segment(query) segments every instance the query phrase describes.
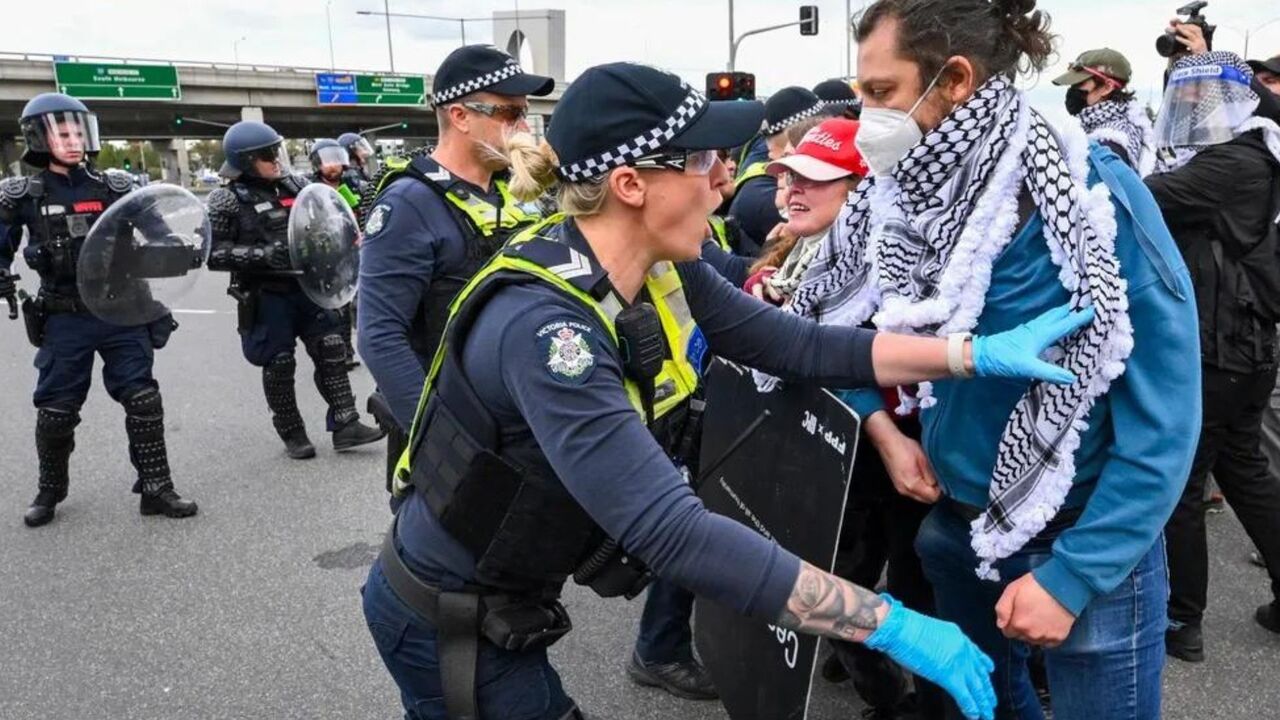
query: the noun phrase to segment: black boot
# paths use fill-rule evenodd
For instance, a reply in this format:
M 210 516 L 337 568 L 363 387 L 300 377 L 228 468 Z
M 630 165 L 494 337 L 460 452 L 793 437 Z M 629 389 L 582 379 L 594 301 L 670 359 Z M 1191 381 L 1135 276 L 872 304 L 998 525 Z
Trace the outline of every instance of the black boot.
M 1259 607 L 1255 614 L 1255 620 L 1264 628 L 1270 632 L 1280 634 L 1280 601 L 1273 601 L 1272 603 Z
M 340 452 L 381 440 L 387 434 L 382 429 L 365 425 L 357 420 L 353 421 L 333 432 L 333 443 L 335 451 Z
M 1195 663 L 1203 662 L 1205 657 L 1202 628 L 1198 625 L 1184 624 L 1177 624 L 1166 630 L 1166 651 L 1168 655 L 1186 662 Z
M 48 408 L 39 408 L 37 413 L 36 444 L 39 466 L 39 491 L 35 499 L 24 515 L 24 523 L 29 527 L 37 527 L 47 524 L 54 518 L 56 504 L 66 499 L 69 482 L 69 459 L 74 447 L 74 430 L 80 421 L 79 412 Z
M 263 369 L 263 384 L 266 400 L 272 415 L 272 422 L 279 436 L 284 441 L 288 457 L 295 459 L 307 459 L 315 456 L 315 449 L 307 436 L 305 425 L 297 406 L 294 379 L 297 362 L 291 354 L 281 354 L 272 359 Z
M 660 688 L 671 694 L 684 699 L 695 700 L 714 700 L 720 697 L 706 669 L 695 660 L 662 664 L 645 664 L 634 651 L 626 672 L 634 682 L 641 685 Z
M 333 432 L 333 443 L 336 451 L 343 451 L 380 440 L 386 433 L 378 428 L 373 428 L 360 423 L 348 373 L 344 365 L 345 345 L 340 335 L 335 333 L 318 337 L 308 343 L 307 347 L 315 363 L 314 381 L 318 390 L 329 406 L 329 418 Z
M 161 394 L 157 388 L 149 387 L 126 398 L 122 403 L 125 410 L 130 459 L 138 474 L 138 480 L 141 484 L 140 513 L 147 516 L 161 514 L 171 518 L 181 518 L 195 515 L 199 509 L 194 502 L 182 500 L 174 491 L 167 455 L 167 449 L 164 434 L 164 414 Z

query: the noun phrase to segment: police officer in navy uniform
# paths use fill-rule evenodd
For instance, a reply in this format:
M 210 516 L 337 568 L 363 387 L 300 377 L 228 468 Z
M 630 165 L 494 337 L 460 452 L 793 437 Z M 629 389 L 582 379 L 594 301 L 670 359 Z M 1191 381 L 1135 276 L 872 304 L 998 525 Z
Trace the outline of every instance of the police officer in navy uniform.
M 379 171 L 379 160 L 374 149 L 367 139 L 357 133 L 349 132 L 340 135 L 336 140 L 348 153 L 350 165 L 343 173 L 342 180 L 353 190 L 359 194 L 363 194 L 368 184 L 372 181 Z
M 528 95 L 545 96 L 554 89 L 554 79 L 525 73 L 513 58 L 489 45 L 470 45 L 451 52 L 434 76 L 432 100 L 439 125 L 439 145 L 429 154 L 420 151 L 408 159 L 388 159 L 373 201 L 366 203 L 365 234 L 361 248 L 358 344 L 380 391 L 370 400 L 369 409 L 388 432 L 388 489 L 391 469 L 400 456 L 432 355 L 438 343 L 450 301 L 467 280 L 515 232 L 539 219 L 513 199 L 508 188 L 508 164 L 503 147 L 509 135 L 527 131 Z
M 739 164 L 734 197 L 728 212 L 736 221 L 740 229 L 740 245 L 732 249 L 740 255 L 758 256 L 771 232 L 783 221 L 777 206 L 777 181 L 764 171 L 768 163 L 781 157 L 787 145 L 786 131 L 794 125 L 821 116 L 825 108 L 824 102 L 810 90 L 796 86 L 781 89 L 765 102 L 766 121 L 759 133 L 767 149 L 767 156 Z
M 342 315 L 320 307 L 303 293 L 291 264 L 287 235 L 290 208 L 307 181 L 292 173 L 281 135 L 262 122 L 241 121 L 227 130 L 223 143 L 226 160 L 220 173 L 231 182 L 211 193 L 207 201 L 213 236 L 209 269 L 233 273 L 229 291 L 239 302 L 239 328 L 244 356 L 252 364 L 262 368 L 264 393 L 274 426 L 291 458 L 304 459 L 316 456 L 297 405 L 294 385 L 296 342 L 301 339 L 315 366 L 314 383 L 329 407 L 325 423 L 337 452 L 378 441 L 384 433 L 360 423 L 345 362 L 347 346 L 342 337 Z
M 856 120 L 860 118 L 861 101 L 850 83 L 843 79 L 836 78 L 823 81 L 814 86 L 813 91 L 824 103 L 823 114 L 833 117 L 842 117 L 847 119 Z
M 124 407 L 130 458 L 139 475 L 133 491 L 141 494 L 141 514 L 181 518 L 197 514 L 197 505 L 174 492 L 165 445 L 162 397 L 153 373 L 154 350 L 164 346 L 176 325 L 169 314 L 149 325 L 115 326 L 90 314 L 77 289 L 77 257 L 90 227 L 109 206 L 133 189 L 132 177 L 120 171 L 94 172 L 90 159 L 100 148 L 96 117 L 79 101 L 63 94 L 47 93 L 34 98 L 23 108 L 20 123 L 27 150 L 22 159 L 41 171 L 30 177 L 6 178 L 0 185 L 0 295 L 13 305 L 16 294 L 15 276 L 9 270 L 26 228 L 30 236 L 22 255 L 41 280 L 38 296 L 23 303 L 30 338 L 39 348 L 34 362 L 39 371 L 33 402 L 37 409 L 35 440 L 39 466 L 39 492 L 24 516 L 25 525 L 37 527 L 54 519 L 56 505 L 67 498 L 70 460 L 80 410 L 90 388 L 95 353 L 103 357 L 103 381 L 110 396 Z
M 452 308 L 396 478 L 403 501 L 363 590 L 364 613 L 377 649 L 399 687 L 407 714 L 421 718 L 582 718 L 547 659 L 546 647 L 569 631 L 569 619 L 556 599 L 569 576 L 605 596 L 631 595 L 644 585 L 642 566 L 700 595 L 789 629 L 864 642 L 950 690 L 969 717 L 993 717 L 992 662 L 956 629 L 814 568 L 756 532 L 706 510 L 670 457 L 708 352 L 796 380 L 812 380 L 839 387 L 913 382 L 952 374 L 1071 378 L 1035 356 L 1091 316 L 1059 310 L 1008 333 L 987 338 L 914 338 L 815 324 L 761 303 L 726 282 L 699 258 L 708 215 L 729 177 L 714 149 L 743 143 L 760 125 L 762 110 L 756 102 L 713 103 L 669 73 L 619 62 L 586 70 L 565 92 L 549 125 L 549 145 L 514 158 L 513 193 L 530 198 L 559 180 L 559 202 L 565 212 L 519 234 L 473 277 Z

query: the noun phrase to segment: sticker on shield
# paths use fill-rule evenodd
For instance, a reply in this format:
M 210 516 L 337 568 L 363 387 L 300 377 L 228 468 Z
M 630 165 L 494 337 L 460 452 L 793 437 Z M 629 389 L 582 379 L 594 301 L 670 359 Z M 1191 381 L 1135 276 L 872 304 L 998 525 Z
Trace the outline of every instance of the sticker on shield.
M 386 204 L 378 204 L 370 213 L 365 225 L 365 235 L 372 235 L 378 233 L 385 225 L 391 213 L 391 207 Z
M 574 385 L 582 385 L 589 377 L 596 364 L 594 341 L 595 330 L 587 324 L 571 320 L 561 320 L 545 324 L 537 330 L 536 337 L 546 369 L 554 379 L 563 383 Z

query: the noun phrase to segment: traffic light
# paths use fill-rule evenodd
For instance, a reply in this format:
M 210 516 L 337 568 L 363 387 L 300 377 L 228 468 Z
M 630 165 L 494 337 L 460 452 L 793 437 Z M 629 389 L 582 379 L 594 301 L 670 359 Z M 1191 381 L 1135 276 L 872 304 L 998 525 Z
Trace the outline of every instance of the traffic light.
M 125 158 L 123 161 L 123 169 L 127 172 L 132 172 L 132 164 L 130 158 Z
M 803 36 L 812 36 L 818 34 L 819 26 L 819 8 L 815 5 L 804 5 L 800 7 L 800 34 Z
M 753 73 L 739 72 L 707 73 L 706 80 L 706 94 L 710 100 L 755 100 L 755 77 Z
M 184 117 L 179 114 L 174 114 L 174 125 L 177 127 L 181 127 L 184 122 Z
M 400 129 L 405 130 L 409 129 L 408 128 L 408 122 L 403 120 L 400 124 Z

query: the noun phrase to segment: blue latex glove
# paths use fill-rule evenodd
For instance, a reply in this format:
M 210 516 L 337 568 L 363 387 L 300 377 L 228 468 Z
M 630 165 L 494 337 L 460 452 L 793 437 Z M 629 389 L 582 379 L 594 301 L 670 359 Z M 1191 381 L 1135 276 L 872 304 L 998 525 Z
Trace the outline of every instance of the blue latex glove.
M 974 337 L 972 341 L 972 354 L 976 375 L 987 377 L 1027 378 L 1069 385 L 1077 379 L 1071 372 L 1040 359 L 1039 354 L 1065 336 L 1094 320 L 1093 307 L 1071 313 L 1069 306 L 1060 306 L 1008 331 L 986 337 Z
M 996 698 L 990 677 L 995 664 L 955 625 L 910 610 L 887 594 L 881 594 L 891 608 L 880 627 L 864 641 L 866 646 L 884 653 L 905 668 L 943 688 L 953 697 L 962 713 L 972 720 L 994 720 Z

